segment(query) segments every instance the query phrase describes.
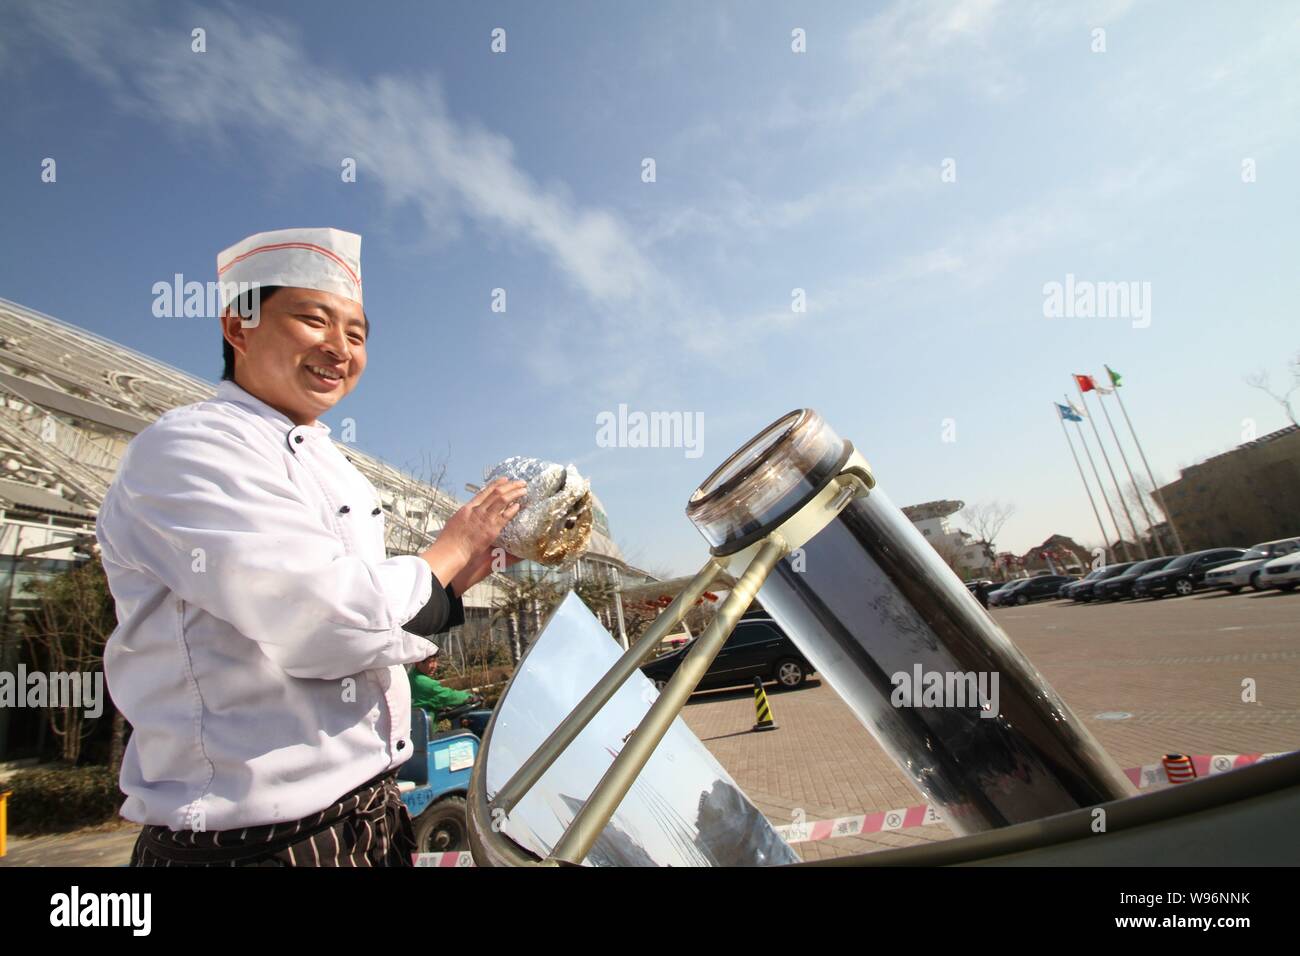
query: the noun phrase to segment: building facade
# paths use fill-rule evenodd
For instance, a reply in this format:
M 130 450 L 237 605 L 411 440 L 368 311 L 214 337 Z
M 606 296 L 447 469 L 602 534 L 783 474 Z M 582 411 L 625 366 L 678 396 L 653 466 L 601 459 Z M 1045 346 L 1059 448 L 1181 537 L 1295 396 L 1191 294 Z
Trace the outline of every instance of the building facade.
M 1246 547 L 1259 542 L 1300 535 L 1300 427 L 1291 425 L 1182 470 L 1179 478 L 1159 489 L 1188 552 L 1217 547 Z
M 967 578 L 987 576 L 993 572 L 995 565 L 995 556 L 989 544 L 964 531 L 951 527 L 947 519 L 965 507 L 964 502 L 956 500 L 943 500 L 903 507 L 903 512 L 948 564 L 961 576 Z

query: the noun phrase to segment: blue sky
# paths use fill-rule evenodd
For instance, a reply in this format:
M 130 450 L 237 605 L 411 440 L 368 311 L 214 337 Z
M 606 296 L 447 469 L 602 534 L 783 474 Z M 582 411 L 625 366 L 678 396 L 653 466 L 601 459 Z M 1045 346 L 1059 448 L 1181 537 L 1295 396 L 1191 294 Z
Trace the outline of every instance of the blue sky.
M 894 502 L 1004 499 L 1018 508 L 998 544 L 1021 551 L 1056 532 L 1094 543 L 1100 536 L 1049 404 L 1070 386 L 1069 373 L 1116 367 L 1158 478 L 1240 442 L 1245 418 L 1262 434 L 1287 423 L 1279 406 L 1241 381 L 1261 366 L 1280 384 L 1299 345 L 1297 251 L 1300 12 L 1293 4 L 1111 3 L 764 3 L 276 4 L 269 15 L 253 4 L 6 4 L 0 12 L 0 211 L 0 293 L 212 380 L 220 374 L 216 321 L 154 318 L 152 286 L 173 276 L 211 280 L 216 251 L 257 230 L 328 225 L 361 233 L 367 309 L 375 329 L 362 385 L 327 421 L 355 418 L 359 446 L 400 466 L 445 457 L 453 493 L 507 454 L 575 461 L 607 505 L 614 534 L 630 560 L 666 573 L 694 570 L 705 551 L 682 511 L 691 491 L 735 446 L 788 409 L 812 405 L 865 453 Z M 596 416 L 618 408 L 704 414 L 702 451 L 598 447 Z M 1151 283 L 1151 318 L 1045 318 L 1043 286 L 1069 274 L 1086 281 Z M 57 160 L 57 183 L 40 182 L 43 158 Z M 343 158 L 358 160 L 357 182 L 340 181 Z M 192 28 L 206 29 L 207 53 L 191 52 Z M 507 312 L 491 311 L 492 289 L 506 289 Z M 490 51 L 492 29 L 505 29 L 506 52 Z M 791 51 L 793 29 L 806 31 L 806 53 Z M 805 289 L 807 311 L 792 311 L 792 289 Z M 644 158 L 654 158 L 656 181 L 642 181 Z M 1253 160 L 1257 180 L 1243 183 L 1243 160 Z

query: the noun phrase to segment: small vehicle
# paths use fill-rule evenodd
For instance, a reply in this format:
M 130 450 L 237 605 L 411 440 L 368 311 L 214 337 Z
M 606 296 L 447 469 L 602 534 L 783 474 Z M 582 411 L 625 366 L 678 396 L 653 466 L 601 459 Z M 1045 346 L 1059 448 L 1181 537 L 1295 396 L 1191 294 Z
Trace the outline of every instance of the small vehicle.
M 1005 582 L 990 592 L 988 596 L 990 606 L 1001 606 L 1014 589 L 1026 580 L 1025 578 L 1020 578 Z
M 1166 556 L 1138 562 L 1123 573 L 1096 582 L 1093 591 L 1096 600 L 1118 601 L 1133 597 L 1133 587 L 1138 578 L 1145 574 L 1159 570 L 1174 561 L 1174 556 Z
M 478 754 L 481 737 L 492 711 L 482 709 L 480 699 L 440 713 L 440 719 L 448 719 L 461 729 L 432 734 L 429 714 L 421 708 L 413 708 L 411 715 L 411 742 L 415 753 L 399 768 L 397 777 L 402 798 L 413 820 L 418 853 L 469 850 L 465 799 L 472 769 Z
M 1133 597 L 1160 598 L 1167 594 L 1186 596 L 1191 594 L 1204 583 L 1205 577 L 1209 571 L 1240 559 L 1246 553 L 1244 548 L 1216 548 L 1189 553 L 1176 557 L 1162 569 L 1148 573 L 1138 578 L 1133 587 Z
M 1083 580 L 1076 583 L 1072 588 L 1069 595 L 1072 600 L 1083 603 L 1090 602 L 1095 596 L 1096 586 L 1101 582 L 1124 573 L 1137 562 L 1123 562 L 1109 565 L 1095 571 Z
M 484 733 L 492 715 L 492 708 L 484 706 L 482 698 L 476 695 L 473 699 L 458 707 L 447 709 L 439 713 L 439 718 L 449 720 L 455 728 L 467 730 L 482 739 Z
M 1080 587 L 1085 584 L 1093 584 L 1104 574 L 1107 569 L 1103 567 L 1091 571 L 1080 580 L 1068 583 L 1062 586 L 1060 593 L 1061 597 L 1077 601 L 1082 600 L 1076 596 Z
M 1045 574 L 1022 580 L 1010 591 L 1002 590 L 1005 594 L 999 602 L 999 606 L 1013 605 L 1022 606 L 1036 600 L 1055 598 L 1062 585 L 1073 583 L 1075 579 L 1066 575 Z
M 1273 559 L 1265 563 L 1261 570 L 1260 581 L 1264 588 L 1275 588 L 1285 591 L 1294 591 L 1300 583 L 1300 551 L 1295 551 Z
M 764 681 L 775 681 L 784 689 L 793 689 L 802 685 L 813 671 L 810 664 L 775 622 L 763 611 L 751 611 L 742 617 L 697 686 L 699 690 L 712 689 L 752 683 L 756 676 Z M 694 647 L 694 638 L 689 644 L 642 665 L 640 670 L 661 690 Z
M 1258 591 L 1266 590 L 1268 586 L 1261 582 L 1262 567 L 1272 559 L 1300 550 L 1300 538 L 1293 537 L 1255 544 L 1240 559 L 1210 571 L 1205 578 L 1205 587 L 1212 589 L 1222 589 L 1235 594 L 1247 585 Z
M 1103 566 L 1094 571 L 1090 571 L 1080 579 L 1061 586 L 1060 596 L 1070 598 L 1071 601 L 1078 601 L 1075 595 L 1084 584 L 1095 583 L 1106 569 Z

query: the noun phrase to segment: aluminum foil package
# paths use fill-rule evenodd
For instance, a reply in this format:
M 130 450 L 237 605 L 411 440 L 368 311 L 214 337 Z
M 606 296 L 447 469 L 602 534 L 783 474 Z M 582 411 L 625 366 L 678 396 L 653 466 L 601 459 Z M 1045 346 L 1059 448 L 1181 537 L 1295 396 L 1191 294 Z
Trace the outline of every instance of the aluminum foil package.
M 516 456 L 506 459 L 485 472 L 485 484 L 499 478 L 526 481 L 527 492 L 520 510 L 501 532 L 498 543 L 510 554 L 550 566 L 571 566 L 588 548 L 594 519 L 589 481 L 581 476 L 572 464 L 565 466 L 528 457 Z

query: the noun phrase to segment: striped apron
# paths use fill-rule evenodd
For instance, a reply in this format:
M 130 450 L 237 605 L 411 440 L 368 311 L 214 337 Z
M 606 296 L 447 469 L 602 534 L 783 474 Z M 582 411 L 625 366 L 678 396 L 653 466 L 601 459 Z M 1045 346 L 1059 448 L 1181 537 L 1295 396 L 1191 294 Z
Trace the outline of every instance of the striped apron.
M 133 850 L 129 866 L 190 866 L 347 867 L 412 866 L 416 845 L 410 816 L 402 800 L 394 771 L 389 771 L 354 789 L 326 809 L 299 820 L 226 831 L 174 831 L 165 826 L 144 825 Z

